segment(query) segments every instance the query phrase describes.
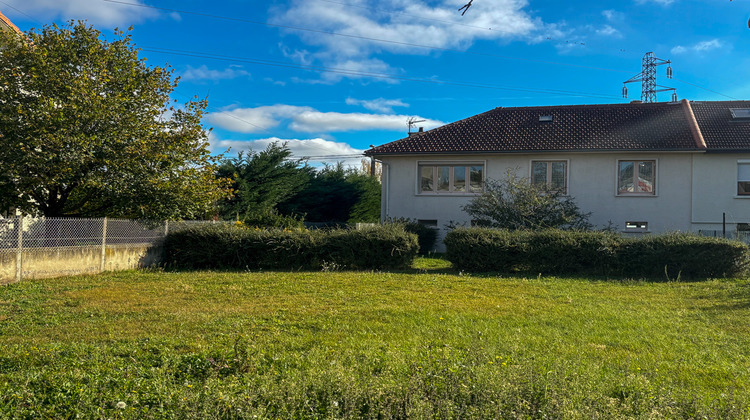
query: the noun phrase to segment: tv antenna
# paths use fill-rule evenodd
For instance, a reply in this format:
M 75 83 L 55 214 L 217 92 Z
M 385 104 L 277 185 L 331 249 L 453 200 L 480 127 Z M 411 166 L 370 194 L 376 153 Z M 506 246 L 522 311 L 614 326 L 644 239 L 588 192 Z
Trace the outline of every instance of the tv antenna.
M 623 98 L 627 98 L 628 95 L 627 84 L 639 81 L 642 81 L 642 89 L 641 98 L 642 102 L 647 103 L 657 102 L 656 92 L 672 91 L 672 101 L 675 102 L 677 101 L 676 89 L 658 85 L 656 83 L 656 66 L 667 64 L 666 77 L 671 79 L 673 74 L 671 66 L 671 61 L 662 59 L 656 57 L 653 52 L 648 52 L 643 56 L 642 63 L 642 72 L 632 77 L 623 83 L 624 85 L 622 91 Z
M 407 121 L 408 129 L 408 133 L 411 134 L 412 127 L 418 123 L 427 121 L 423 119 L 421 120 L 417 120 L 416 117 L 409 117 Z

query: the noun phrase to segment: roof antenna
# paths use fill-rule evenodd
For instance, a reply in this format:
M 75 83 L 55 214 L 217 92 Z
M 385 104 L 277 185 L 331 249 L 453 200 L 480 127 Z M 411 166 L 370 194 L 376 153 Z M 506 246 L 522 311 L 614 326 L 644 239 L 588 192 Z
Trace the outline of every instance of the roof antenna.
M 463 10 L 463 13 L 462 11 L 461 16 L 465 16 L 464 15 L 468 10 L 471 7 L 473 0 L 469 0 L 469 2 L 457 10 L 459 11 Z
M 421 119 L 423 120 L 417 120 L 416 117 L 409 117 L 407 121 L 408 129 L 408 133 L 410 136 L 412 128 L 412 127 L 418 123 L 426 121 L 427 120 Z

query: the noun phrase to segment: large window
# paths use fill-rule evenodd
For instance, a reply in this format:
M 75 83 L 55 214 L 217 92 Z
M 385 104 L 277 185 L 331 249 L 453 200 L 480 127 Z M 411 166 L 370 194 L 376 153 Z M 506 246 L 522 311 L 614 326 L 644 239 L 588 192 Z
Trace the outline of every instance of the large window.
M 484 174 L 484 165 L 477 163 L 466 163 L 462 164 L 419 164 L 419 194 L 444 193 L 453 193 L 457 194 L 478 193 L 483 190 Z
M 567 194 L 567 161 L 532 161 L 531 180 L 533 184 L 541 185 L 545 185 L 552 190 Z
M 627 161 L 623 160 L 618 162 L 618 182 L 617 191 L 618 195 L 655 195 L 656 175 L 656 161 L 652 160 L 642 160 L 644 161 L 632 160 Z
M 737 170 L 737 195 L 750 195 L 750 161 L 738 161 Z

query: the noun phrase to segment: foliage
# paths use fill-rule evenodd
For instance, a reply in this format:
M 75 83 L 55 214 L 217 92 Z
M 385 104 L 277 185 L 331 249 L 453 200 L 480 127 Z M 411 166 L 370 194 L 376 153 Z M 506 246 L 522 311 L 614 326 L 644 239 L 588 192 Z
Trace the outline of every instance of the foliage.
M 304 160 L 290 160 L 292 153 L 286 144 L 280 144 L 275 142 L 268 145 L 265 150 L 246 154 L 240 152 L 236 158 L 223 160 L 217 172 L 217 178 L 228 178 L 233 180 L 232 188 L 235 196 L 222 201 L 219 206 L 222 217 L 226 220 L 236 219 L 246 223 L 250 223 L 274 212 L 278 204 L 288 199 L 300 191 L 308 184 L 314 170 L 305 164 Z
M 419 253 L 423 255 L 430 253 L 435 249 L 438 233 L 438 228 L 425 225 L 417 222 L 417 221 L 405 218 L 399 218 L 388 221 L 391 223 L 403 224 L 405 231 L 418 235 L 419 249 Z
M 168 265 L 181 268 L 198 269 L 214 268 L 235 269 L 319 269 L 323 267 L 358 269 L 404 268 L 409 266 L 417 254 L 418 246 L 416 236 L 405 232 L 401 226 L 384 225 L 361 229 L 304 230 L 246 228 L 240 225 L 223 223 L 221 224 L 196 226 L 170 233 L 165 240 L 165 259 Z
M 259 210 L 249 214 L 245 219 L 243 224 L 252 227 L 300 230 L 305 228 L 304 220 L 302 216 L 288 215 L 282 215 L 275 208 L 268 210 Z
M 371 223 L 378 222 L 380 217 L 380 185 L 376 178 L 369 177 L 352 169 L 345 169 L 342 163 L 332 166 L 326 166 L 311 175 L 309 182 L 305 188 L 297 194 L 278 206 L 283 214 L 305 214 L 306 221 L 315 222 L 362 222 Z
M 113 41 L 103 40 L 99 31 L 81 22 L 71 23 L 65 26 L 47 26 L 23 39 L 5 31 L 0 32 L 0 42 L 5 44 L 0 60 L 0 133 L 3 143 L 0 153 L 0 208 L 16 207 L 27 213 L 48 216 L 105 216 L 150 219 L 200 218 L 212 213 L 215 201 L 226 194 L 225 182 L 214 177 L 217 161 L 209 154 L 207 136 L 200 122 L 208 103 L 204 101 L 190 101 L 182 108 L 171 107 L 169 95 L 178 84 L 172 80 L 172 70 L 165 67 L 150 67 L 140 58 L 129 33 L 117 30 Z
M 630 276 L 645 277 L 660 277 L 668 279 L 691 278 L 732 277 L 746 274 L 750 261 L 749 247 L 741 242 L 724 239 L 676 233 L 660 235 L 651 235 L 624 241 L 618 251 L 619 258 L 623 273 Z
M 501 272 L 517 271 L 550 274 L 577 274 L 620 275 L 655 278 L 705 278 L 744 275 L 747 271 L 750 252 L 747 245 L 729 240 L 676 233 L 625 239 L 613 233 L 601 231 L 566 231 L 560 230 L 514 231 L 485 228 L 458 228 L 448 233 L 444 241 L 446 245 L 446 257 L 458 269 L 476 272 L 496 271 Z
M 487 180 L 484 191 L 463 208 L 472 218 L 477 225 L 491 227 L 515 230 L 520 229 L 542 229 L 549 228 L 572 229 L 587 229 L 591 227 L 588 220 L 590 213 L 582 213 L 572 197 L 564 195 L 562 191 L 550 189 L 547 185 L 529 183 L 528 179 L 518 177 L 515 171 L 510 170 L 502 181 Z
M 0 417 L 11 419 L 39 418 L 218 419 L 328 418 L 355 419 L 426 418 L 670 419 L 679 418 L 742 419 L 750 417 L 750 343 L 748 293 L 749 280 L 738 279 L 693 283 L 604 282 L 587 279 L 473 277 L 433 273 L 321 272 L 166 273 L 134 271 L 23 282 L 0 288 Z

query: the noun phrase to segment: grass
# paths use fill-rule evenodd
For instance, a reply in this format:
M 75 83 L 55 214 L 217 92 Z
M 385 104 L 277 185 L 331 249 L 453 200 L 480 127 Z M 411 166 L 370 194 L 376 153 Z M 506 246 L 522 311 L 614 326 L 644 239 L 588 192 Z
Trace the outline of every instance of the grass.
M 728 279 L 691 283 L 626 281 L 570 278 L 506 278 L 455 274 L 443 260 L 418 259 L 412 272 L 123 272 L 24 282 L 0 288 L 0 418 L 404 418 L 750 418 L 750 280 Z

